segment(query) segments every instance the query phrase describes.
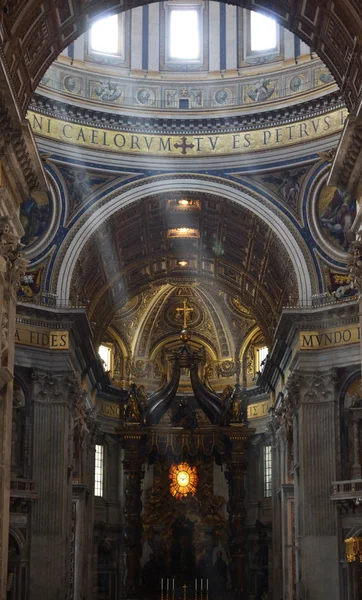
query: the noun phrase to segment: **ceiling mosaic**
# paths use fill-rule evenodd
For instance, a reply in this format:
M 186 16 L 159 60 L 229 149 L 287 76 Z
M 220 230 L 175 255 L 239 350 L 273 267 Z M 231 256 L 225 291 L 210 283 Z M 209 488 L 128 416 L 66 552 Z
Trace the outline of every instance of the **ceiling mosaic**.
M 317 219 L 320 231 L 327 242 L 342 251 L 347 252 L 350 245 L 354 238 L 354 234 L 350 231 L 356 216 L 356 200 L 349 192 L 333 186 L 329 186 L 325 184 L 318 193 L 316 204 Z

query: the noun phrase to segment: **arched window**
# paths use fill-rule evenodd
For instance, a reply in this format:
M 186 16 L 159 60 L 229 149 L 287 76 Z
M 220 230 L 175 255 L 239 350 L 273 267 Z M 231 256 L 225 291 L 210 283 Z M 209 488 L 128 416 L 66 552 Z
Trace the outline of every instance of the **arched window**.
M 113 349 L 112 345 L 101 344 L 98 349 L 98 353 L 100 357 L 105 371 L 109 372 L 112 376 L 113 368 Z
M 262 346 L 264 347 L 257 348 L 257 360 L 256 371 L 261 372 L 263 371 L 265 363 L 265 361 L 268 355 L 268 349 L 266 346 Z

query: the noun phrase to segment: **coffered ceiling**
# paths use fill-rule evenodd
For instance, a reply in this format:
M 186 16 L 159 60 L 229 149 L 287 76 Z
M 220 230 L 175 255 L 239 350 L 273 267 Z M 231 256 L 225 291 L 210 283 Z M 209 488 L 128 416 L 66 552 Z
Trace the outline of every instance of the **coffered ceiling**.
M 176 192 L 171 195 L 154 195 L 137 202 L 117 213 L 96 231 L 85 247 L 78 261 L 72 280 L 72 294 L 89 302 L 89 314 L 100 340 L 108 326 L 123 307 L 138 301 L 141 296 L 166 285 L 163 303 L 165 311 L 170 302 L 170 286 L 196 286 L 198 299 L 202 311 L 209 312 L 212 326 L 219 329 L 217 311 L 222 309 L 216 298 L 225 297 L 231 309 L 241 305 L 260 326 L 266 339 L 270 339 L 282 306 L 297 299 L 297 287 L 295 275 L 289 257 L 277 237 L 266 224 L 248 210 L 224 198 L 205 194 L 192 194 L 181 195 Z M 212 306 L 217 312 L 212 316 Z
M 89 20 L 102 12 L 119 10 L 120 0 L 0 0 L 3 55 L 19 105 L 25 113 L 32 94 L 45 71 L 64 48 L 86 30 L 89 25 Z M 360 2 L 352 0 L 240 0 L 232 3 L 248 8 L 266 10 L 277 17 L 282 25 L 294 32 L 315 51 L 330 69 L 339 85 L 343 89 L 347 106 L 351 109 L 358 107 L 362 77 L 361 48 L 362 10 Z M 145 4 L 144 0 L 128 0 L 120 4 L 124 10 Z

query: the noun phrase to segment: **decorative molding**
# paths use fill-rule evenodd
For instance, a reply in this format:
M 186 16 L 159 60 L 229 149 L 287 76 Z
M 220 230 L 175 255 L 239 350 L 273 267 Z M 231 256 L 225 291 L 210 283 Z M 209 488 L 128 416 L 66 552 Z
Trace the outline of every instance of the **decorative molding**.
M 10 217 L 0 217 L 0 256 L 4 259 L 10 279 L 10 282 L 15 292 L 20 287 L 22 279 L 25 273 L 28 262 L 23 256 L 22 251 L 23 246 L 19 243 L 18 236 L 12 232 L 12 229 Z
M 295 396 L 299 398 L 300 405 L 305 404 L 305 405 L 320 404 L 335 402 L 335 385 L 337 377 L 337 371 L 334 369 L 326 372 L 317 371 L 310 373 L 297 372 L 295 375 L 296 379 L 292 384 L 292 390 L 295 390 Z
M 314 100 L 306 101 L 300 104 L 251 114 L 234 114 L 230 117 L 215 117 L 207 115 L 207 119 L 202 116 L 186 116 L 182 119 L 166 115 L 160 117 L 150 115 L 146 118 L 141 115 L 133 116 L 125 114 L 117 114 L 116 129 L 130 132 L 148 134 L 184 134 L 193 135 L 211 133 L 243 132 L 264 127 L 276 127 L 292 124 L 307 118 L 316 118 L 336 110 L 343 110 L 347 113 L 343 100 L 339 91 Z M 79 107 L 61 100 L 44 97 L 38 93 L 34 95 L 29 110 L 55 119 L 61 113 L 70 123 L 87 124 L 96 127 L 108 127 L 115 128 L 114 114 L 105 111 Z
M 177 134 L 173 131 L 168 134 L 150 134 L 144 131 L 140 134 L 131 133 L 120 128 L 117 124 L 105 129 L 104 125 L 97 127 L 89 125 L 89 120 L 85 123 L 76 123 L 59 118 L 59 114 L 55 117 L 48 117 L 29 111 L 28 116 L 34 134 L 42 138 L 89 149 L 124 155 L 146 156 L 200 158 L 205 157 L 242 155 L 275 149 L 279 151 L 283 148 L 329 138 L 341 132 L 346 115 L 345 109 L 340 109 L 318 117 L 306 118 L 294 124 L 279 123 L 277 127 L 269 125 L 259 128 L 252 127 L 246 130 L 234 129 L 234 133 L 215 131 L 207 135 L 197 136 L 193 130 L 189 136 Z

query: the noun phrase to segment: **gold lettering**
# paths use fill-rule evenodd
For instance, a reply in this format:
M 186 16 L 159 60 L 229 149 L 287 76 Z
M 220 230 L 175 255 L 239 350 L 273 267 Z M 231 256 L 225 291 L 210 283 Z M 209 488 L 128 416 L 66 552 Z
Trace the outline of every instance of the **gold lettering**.
M 109 403 L 101 400 L 97 400 L 97 405 L 101 413 L 102 414 L 110 418 L 119 419 L 120 417 L 120 408 L 118 405 Z
M 19 344 L 41 348 L 56 350 L 67 350 L 69 346 L 69 333 L 66 331 L 47 331 L 43 329 L 31 327 L 31 328 L 25 325 L 19 325 L 16 330 L 15 335 L 15 342 Z
M 320 350 L 318 349 L 337 347 L 360 342 L 360 327 L 357 325 L 343 329 L 334 328 L 320 332 L 300 332 L 299 345 L 299 349 L 303 351 L 306 350 Z
M 273 148 L 287 147 L 296 144 L 303 143 L 305 139 L 318 139 L 331 134 L 337 134 L 343 129 L 344 123 L 348 115 L 347 111 L 336 110 L 320 117 L 305 120 L 294 124 L 262 129 L 254 129 L 241 133 L 221 133 L 216 136 L 199 137 L 195 136 L 187 139 L 191 146 L 187 147 L 185 155 L 181 154 L 177 146 L 180 142 L 180 137 L 176 135 L 166 136 L 142 136 L 124 131 L 96 128 L 85 125 L 79 126 L 49 117 L 45 117 L 30 110 L 28 116 L 32 128 L 35 134 L 55 140 L 72 140 L 75 144 L 88 147 L 98 146 L 104 149 L 119 153 L 153 154 L 168 153 L 187 157 L 221 155 L 232 153 L 242 154 L 247 152 Z

